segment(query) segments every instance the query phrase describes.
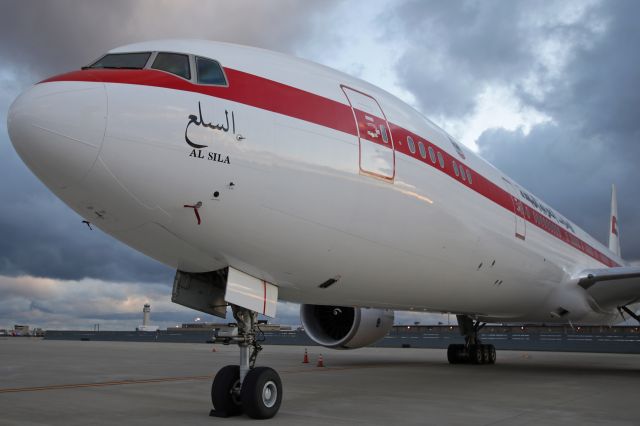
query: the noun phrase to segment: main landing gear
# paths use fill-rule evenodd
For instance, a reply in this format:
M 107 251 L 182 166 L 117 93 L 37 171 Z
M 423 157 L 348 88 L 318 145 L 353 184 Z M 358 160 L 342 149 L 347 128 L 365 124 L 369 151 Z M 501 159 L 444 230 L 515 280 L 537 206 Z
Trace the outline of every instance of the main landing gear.
M 238 325 L 237 334 L 221 338 L 225 344 L 236 343 L 240 350 L 240 365 L 228 365 L 219 370 L 214 379 L 211 390 L 211 397 L 214 408 L 209 415 L 220 417 L 238 416 L 244 413 L 255 419 L 267 419 L 273 417 L 278 411 L 281 404 L 283 392 L 281 379 L 276 371 L 268 367 L 255 367 L 255 362 L 258 354 L 262 349 L 255 337 L 259 330 L 257 326 L 257 313 L 235 305 L 231 305 L 234 317 Z
M 495 364 L 496 360 L 496 351 L 494 346 L 489 344 L 482 344 L 478 337 L 478 332 L 487 324 L 476 321 L 466 315 L 457 315 L 457 318 L 461 334 L 465 336 L 465 344 L 450 344 L 447 351 L 447 357 L 450 364 Z

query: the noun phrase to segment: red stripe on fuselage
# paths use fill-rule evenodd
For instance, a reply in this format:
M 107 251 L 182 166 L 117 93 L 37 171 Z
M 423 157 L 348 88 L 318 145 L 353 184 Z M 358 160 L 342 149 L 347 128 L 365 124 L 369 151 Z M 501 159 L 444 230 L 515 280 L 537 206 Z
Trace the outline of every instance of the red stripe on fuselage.
M 161 71 L 145 69 L 139 70 L 95 69 L 76 71 L 47 79 L 42 82 L 65 81 L 100 81 L 110 83 L 116 83 L 151 86 L 198 93 L 232 101 L 307 121 L 357 136 L 357 131 L 352 112 L 349 106 L 309 92 L 268 79 L 233 69 L 224 68 L 229 83 L 229 87 L 198 85 Z
M 340 102 L 291 86 L 238 70 L 224 68 L 230 87 L 198 85 L 164 72 L 146 69 L 139 70 L 95 69 L 75 71 L 50 78 L 41 82 L 72 81 L 90 81 L 151 86 L 198 93 L 244 104 L 302 120 L 353 135 L 357 137 L 358 132 L 351 107 Z M 511 194 L 426 139 L 395 124 L 389 123 L 396 151 L 420 161 L 448 175 L 459 183 L 467 187 L 517 215 Z M 529 206 L 523 203 L 525 220 L 570 245 L 581 252 L 610 267 L 619 266 L 616 262 Z M 457 176 L 453 168 L 453 161 L 472 173 L 472 183 Z M 435 164 L 430 161 L 428 151 L 429 147 L 442 154 L 444 161 L 444 167 L 440 167 L 437 157 Z M 406 142 L 410 135 L 416 144 L 416 153 L 411 153 Z M 424 143 L 427 154 L 425 158 L 421 157 L 418 145 L 420 141 Z M 388 147 L 380 141 L 372 141 Z

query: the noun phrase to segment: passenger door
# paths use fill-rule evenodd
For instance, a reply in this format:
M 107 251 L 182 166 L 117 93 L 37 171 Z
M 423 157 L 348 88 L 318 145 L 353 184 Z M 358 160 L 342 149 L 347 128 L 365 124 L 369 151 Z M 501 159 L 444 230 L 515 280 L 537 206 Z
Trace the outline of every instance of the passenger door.
M 358 131 L 359 145 L 359 168 L 362 173 L 388 180 L 393 181 L 395 174 L 395 152 L 391 132 L 385 115 L 377 101 L 371 96 L 346 86 L 341 86 L 351 106 Z

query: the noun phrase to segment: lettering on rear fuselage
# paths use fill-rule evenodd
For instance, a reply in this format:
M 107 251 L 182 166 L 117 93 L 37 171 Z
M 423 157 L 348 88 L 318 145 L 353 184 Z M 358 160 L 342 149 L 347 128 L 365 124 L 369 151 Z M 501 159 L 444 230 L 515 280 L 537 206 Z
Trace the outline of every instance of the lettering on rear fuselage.
M 189 138 L 189 129 L 192 125 L 208 129 L 217 132 L 229 133 L 236 134 L 235 116 L 233 111 L 229 114 L 228 109 L 224 111 L 225 117 L 224 122 L 219 124 L 213 124 L 213 122 L 206 122 L 203 117 L 201 103 L 198 101 L 198 115 L 192 114 L 188 116 L 188 122 L 185 129 L 185 142 L 193 148 L 190 153 L 189 157 L 219 162 L 225 164 L 230 164 L 229 156 L 221 153 L 206 151 L 207 145 L 196 143 Z
M 536 209 L 540 212 L 545 215 L 550 219 L 553 219 L 562 225 L 568 230 L 572 232 L 575 232 L 573 227 L 569 221 L 559 214 L 539 201 L 532 195 L 520 189 L 521 196 L 529 202 Z M 537 224 L 540 224 L 536 217 L 535 219 Z M 544 229 L 548 229 L 548 226 L 543 226 Z M 551 232 L 555 235 L 558 232 Z

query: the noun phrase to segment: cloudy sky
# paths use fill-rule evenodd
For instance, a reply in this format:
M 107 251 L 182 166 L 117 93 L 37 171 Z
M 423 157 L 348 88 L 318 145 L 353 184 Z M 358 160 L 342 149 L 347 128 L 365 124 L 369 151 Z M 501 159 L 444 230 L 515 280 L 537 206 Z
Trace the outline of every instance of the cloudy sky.
M 6 128 L 6 113 L 12 100 L 25 88 L 48 76 L 81 67 L 110 48 L 132 42 L 160 38 L 191 37 L 247 44 L 297 55 L 363 78 L 399 96 L 603 242 L 607 239 L 610 184 L 617 184 L 622 251 L 626 259 L 640 260 L 640 198 L 636 192 L 640 179 L 637 161 L 640 157 L 640 33 L 640 2 L 632 0 L 580 1 L 491 0 L 473 1 L 372 0 L 362 1 L 136 1 L 0 1 L 0 230 L 0 329 L 20 322 L 52 329 L 88 329 L 99 323 L 102 329 L 131 329 L 140 322 L 142 304 L 151 302 L 153 323 L 166 326 L 193 320 L 199 314 L 169 302 L 173 272 L 98 231 L 89 232 L 78 217 L 42 185 L 21 162 L 10 143 Z M 280 304 L 280 322 L 298 324 L 297 305 Z M 401 321 L 434 319 L 402 314 Z

